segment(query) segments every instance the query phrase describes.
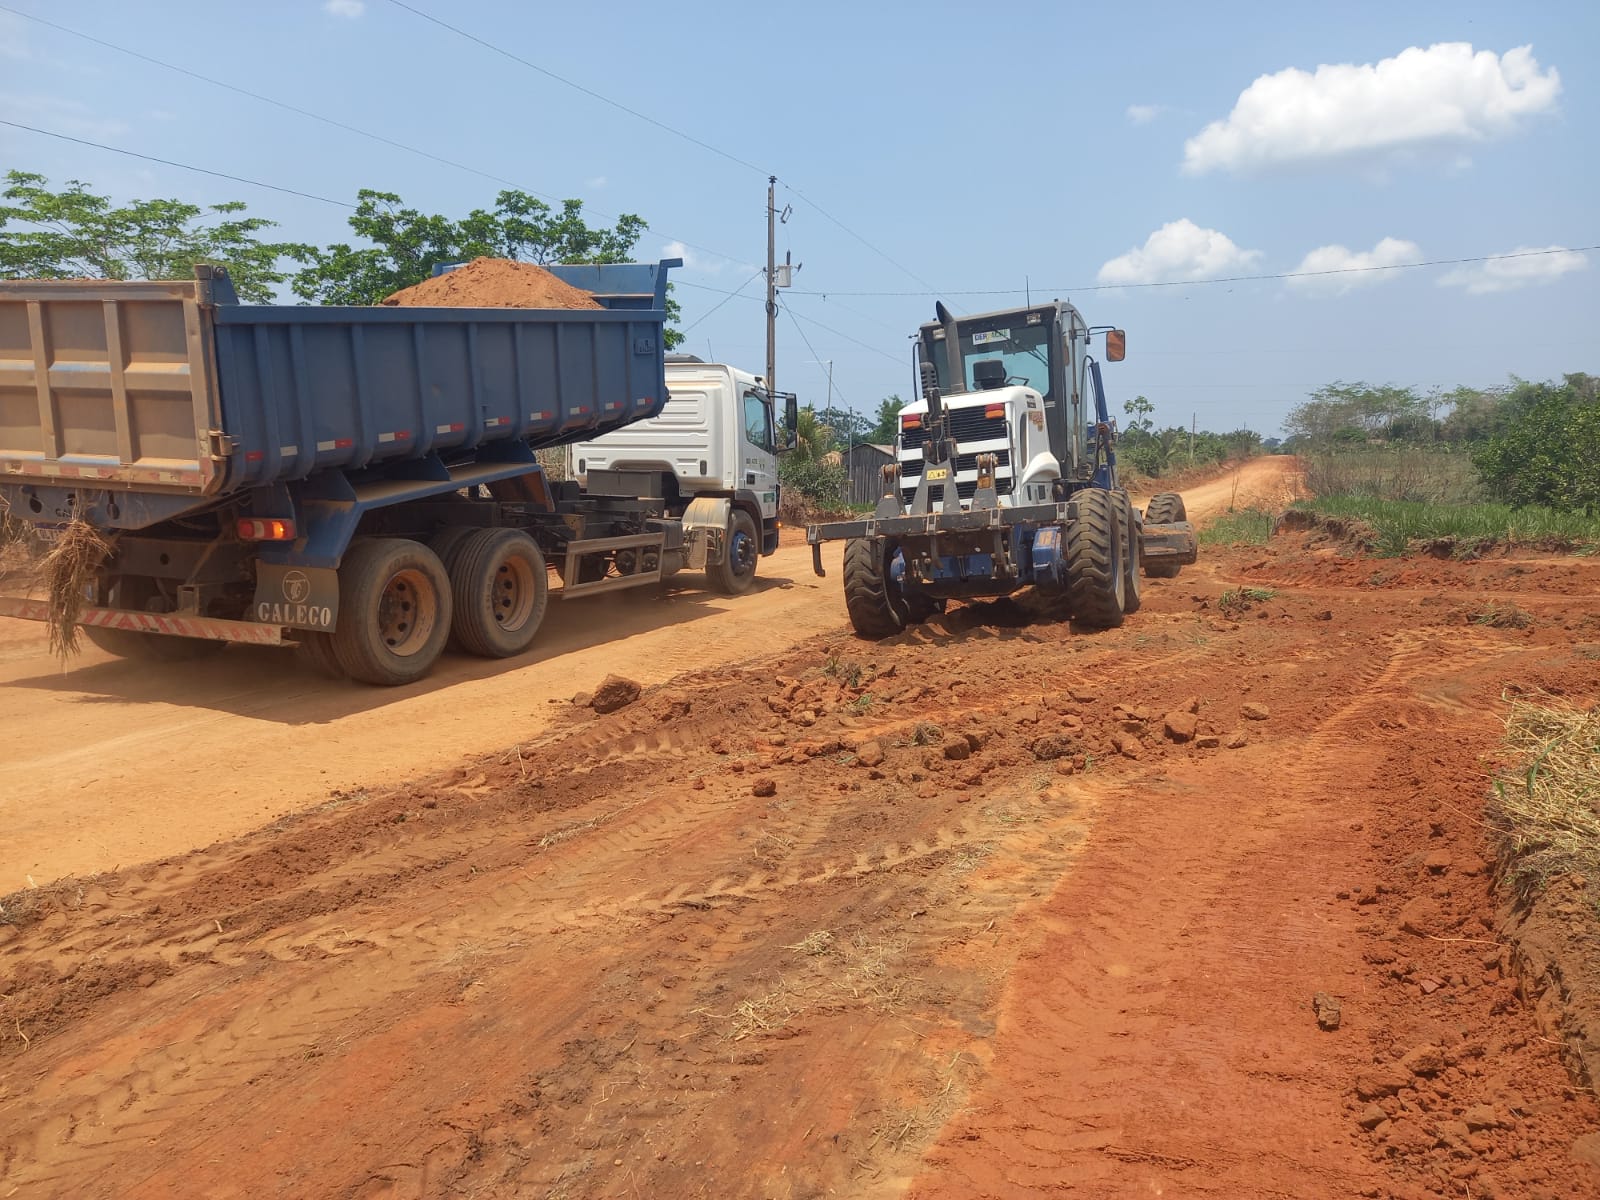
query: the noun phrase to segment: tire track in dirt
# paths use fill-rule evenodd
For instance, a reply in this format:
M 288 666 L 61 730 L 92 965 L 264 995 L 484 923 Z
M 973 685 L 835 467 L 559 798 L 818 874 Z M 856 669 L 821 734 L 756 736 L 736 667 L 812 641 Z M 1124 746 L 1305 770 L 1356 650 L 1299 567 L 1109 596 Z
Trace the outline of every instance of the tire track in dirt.
M 1422 759 L 1394 758 L 1409 738 L 1436 738 L 1453 778 L 1491 714 L 1484 682 L 1500 665 L 1571 653 L 1555 633 L 1409 627 L 1414 607 L 1379 590 L 1354 611 L 1292 589 L 1238 620 L 1218 617 L 1217 594 L 1241 574 L 1242 556 L 1148 589 L 1146 609 L 1121 630 L 1089 638 L 991 607 L 873 647 L 834 635 L 747 668 L 695 672 L 605 718 L 560 705 L 541 733 L 395 792 L 358 792 L 233 844 L 40 894 L 33 918 L 0 928 L 1 1013 L 33 1037 L 26 1051 L 0 1027 L 0 1192 L 82 1196 L 849 1195 L 1203 1194 L 1409 1196 L 1422 1151 L 1388 1158 L 1352 1126 L 1350 1079 L 1399 1039 L 1394 993 L 1362 955 L 1399 891 L 1368 907 L 1335 898 L 1359 880 L 1370 894 L 1382 816 L 1426 792 Z M 1171 742 L 1162 722 L 1193 697 L 1202 739 L 1244 730 L 1242 750 Z M 1328 1036 L 1309 1026 L 1312 989 L 1344 996 L 1346 1027 Z M 1554 1117 L 1529 1117 L 1530 1160 L 1555 1171 Z M 855 752 L 871 739 L 886 757 L 869 770 Z M 1268 721 L 1241 720 L 1245 701 L 1271 705 Z

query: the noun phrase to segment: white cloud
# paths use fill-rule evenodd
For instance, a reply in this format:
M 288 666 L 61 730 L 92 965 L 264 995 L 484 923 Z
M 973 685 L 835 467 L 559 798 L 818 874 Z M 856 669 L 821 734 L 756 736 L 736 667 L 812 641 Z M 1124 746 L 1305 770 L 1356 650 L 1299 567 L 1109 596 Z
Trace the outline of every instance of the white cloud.
M 332 16 L 353 20 L 357 19 L 364 15 L 365 9 L 364 0 L 324 0 L 323 11 Z
M 1145 124 L 1151 122 L 1166 111 L 1166 106 L 1160 105 L 1137 104 L 1128 106 L 1126 110 L 1126 117 L 1132 124 Z
M 601 175 L 586 180 L 585 183 L 588 188 L 592 190 L 596 190 L 603 189 L 608 183 L 607 177 Z
M 1261 252 L 1241 248 L 1219 231 L 1201 228 L 1185 218 L 1166 224 L 1151 234 L 1143 245 L 1105 263 L 1098 271 L 1100 283 L 1121 284 L 1195 280 L 1251 267 L 1261 256 Z
M 1306 292 L 1329 294 L 1341 294 L 1350 290 L 1384 281 L 1392 277 L 1393 272 L 1377 269 L 1422 261 L 1421 251 L 1417 244 L 1406 240 L 1384 237 L 1369 251 L 1353 251 L 1337 243 L 1316 248 L 1307 253 L 1295 271 L 1312 274 L 1289 280 L 1290 285 Z M 1350 272 L 1345 274 L 1314 274 L 1333 271 Z
M 1586 269 L 1589 262 L 1585 254 L 1557 246 L 1543 247 L 1519 247 L 1502 257 L 1460 267 L 1438 278 L 1438 285 L 1463 287 L 1470 295 L 1515 290 L 1528 286 L 1550 283 L 1569 273 Z
M 1212 122 L 1185 144 L 1184 170 L 1194 174 L 1214 170 L 1243 170 L 1362 156 L 1384 156 L 1446 145 L 1472 144 L 1513 132 L 1523 117 L 1553 111 L 1562 86 L 1555 67 L 1542 72 L 1528 45 L 1498 55 L 1463 43 L 1440 43 L 1424 49 L 1413 47 L 1375 64 L 1319 65 L 1314 73 L 1292 68 L 1257 78 L 1239 97 L 1227 119 Z

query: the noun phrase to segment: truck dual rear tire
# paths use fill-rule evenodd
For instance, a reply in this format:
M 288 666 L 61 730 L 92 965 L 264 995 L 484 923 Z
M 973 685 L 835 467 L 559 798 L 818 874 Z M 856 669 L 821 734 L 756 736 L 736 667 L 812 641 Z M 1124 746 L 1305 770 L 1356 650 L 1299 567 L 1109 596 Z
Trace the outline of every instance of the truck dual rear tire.
M 421 543 L 403 539 L 380 538 L 355 543 L 346 553 L 339 569 L 340 611 L 331 643 L 338 663 L 354 680 L 378 686 L 398 686 L 420 679 L 430 671 L 443 650 L 451 629 L 452 597 L 449 579 L 437 555 Z
M 748 513 L 734 509 L 729 521 L 722 561 L 706 567 L 708 579 L 715 589 L 726 594 L 738 594 L 748 590 L 754 581 L 760 550 L 760 542 L 755 523 Z
M 1125 606 L 1124 541 L 1119 514 L 1120 505 L 1112 493 L 1101 488 L 1086 488 L 1075 495 L 1079 519 L 1066 527 L 1066 596 L 1073 621 L 1087 628 L 1096 629 L 1114 628 L 1122 625 Z
M 1144 522 L 1151 525 L 1182 522 L 1187 520 L 1186 509 L 1181 495 L 1174 493 L 1162 493 L 1152 497 L 1144 512 Z M 1145 577 L 1166 579 L 1177 577 L 1181 569 L 1181 564 L 1157 561 L 1144 566 Z
M 455 546 L 448 569 L 453 605 L 451 627 L 461 648 L 472 654 L 492 658 L 507 658 L 527 650 L 536 636 L 548 605 L 548 574 L 542 552 L 527 534 L 514 529 L 487 529 L 476 531 Z

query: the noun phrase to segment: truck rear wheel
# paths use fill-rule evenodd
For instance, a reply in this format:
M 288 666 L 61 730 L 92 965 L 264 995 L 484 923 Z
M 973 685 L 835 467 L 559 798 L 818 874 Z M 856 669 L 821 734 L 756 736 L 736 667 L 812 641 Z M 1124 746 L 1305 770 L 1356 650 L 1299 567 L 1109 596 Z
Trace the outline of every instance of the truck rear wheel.
M 1099 488 L 1088 488 L 1075 494 L 1079 519 L 1066 529 L 1067 598 L 1073 621 L 1094 629 L 1115 628 L 1122 624 L 1124 612 L 1124 550 L 1117 503 L 1110 492 Z
M 510 529 L 486 529 L 474 533 L 457 546 L 449 572 L 453 604 L 452 629 L 462 648 L 472 654 L 492 658 L 507 658 L 525 651 L 535 638 L 548 604 L 548 576 L 545 561 L 535 542 L 523 532 Z
M 398 686 L 424 677 L 443 651 L 450 630 L 452 605 L 449 579 L 436 554 L 416 541 L 384 538 L 355 543 L 346 554 L 339 570 L 340 612 L 332 640 L 336 659 L 353 680 L 380 686 Z
M 297 659 L 322 676 L 335 680 L 346 680 L 348 676 L 338 659 L 333 646 L 332 635 L 323 632 L 296 630 L 294 634 L 296 644 L 295 651 Z
M 726 594 L 737 594 L 748 590 L 755 578 L 760 545 L 755 523 L 747 513 L 741 510 L 734 510 L 729 521 L 724 555 L 721 562 L 706 566 L 708 579 L 715 589 Z
M 1154 496 L 1146 507 L 1144 517 L 1146 524 L 1166 524 L 1187 521 L 1185 504 L 1180 494 L 1174 493 L 1162 493 Z M 1150 578 L 1176 578 L 1181 570 L 1181 564 L 1166 562 L 1154 562 L 1144 566 L 1144 574 Z
M 1140 528 L 1135 509 L 1126 491 L 1119 491 L 1117 508 L 1123 532 L 1123 614 L 1131 614 L 1138 611 L 1142 602 L 1140 574 Z

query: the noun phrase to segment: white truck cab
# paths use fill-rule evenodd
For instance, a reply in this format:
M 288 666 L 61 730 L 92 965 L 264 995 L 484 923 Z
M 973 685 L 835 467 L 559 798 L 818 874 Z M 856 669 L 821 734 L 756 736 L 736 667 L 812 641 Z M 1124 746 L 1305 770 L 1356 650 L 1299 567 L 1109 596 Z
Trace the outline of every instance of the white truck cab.
M 626 426 L 594 440 L 572 444 L 567 451 L 568 475 L 586 489 L 590 473 L 598 470 L 660 473 L 677 491 L 676 502 L 725 501 L 728 508 L 748 514 L 759 533 L 760 554 L 770 554 L 777 548 L 779 487 L 777 471 L 778 425 L 773 396 L 757 375 L 726 364 L 708 363 L 692 356 L 668 356 L 665 369 L 669 398 L 658 416 Z

